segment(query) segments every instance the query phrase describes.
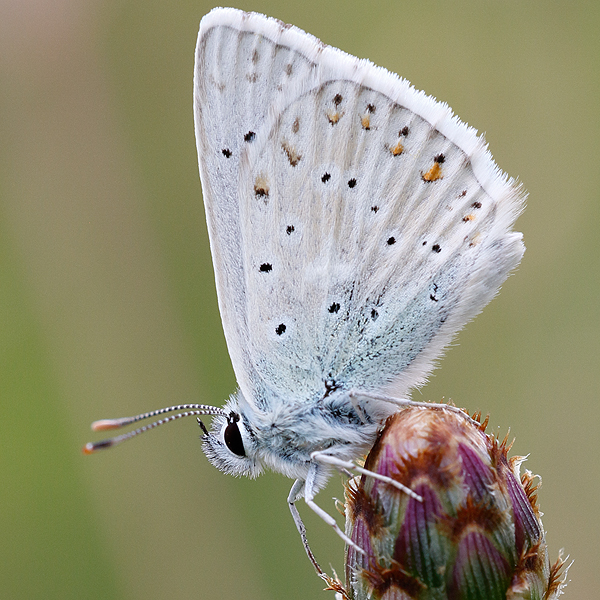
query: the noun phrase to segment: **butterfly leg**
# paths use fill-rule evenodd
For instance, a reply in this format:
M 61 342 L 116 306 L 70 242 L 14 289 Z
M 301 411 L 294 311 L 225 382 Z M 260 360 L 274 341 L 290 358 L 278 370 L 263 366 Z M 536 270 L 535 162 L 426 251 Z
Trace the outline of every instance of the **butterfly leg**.
M 363 410 L 359 403 L 356 395 L 349 394 L 349 399 L 351 403 L 357 414 L 363 423 L 367 423 L 367 419 Z
M 300 535 L 303 545 L 310 561 L 320 577 L 324 579 L 328 577 L 318 563 L 308 543 L 305 526 L 297 509 L 295 503 L 303 494 L 303 490 L 305 482 L 301 479 L 297 479 L 293 485 L 288 496 L 288 504 L 298 531 Z
M 414 401 L 409 399 L 402 399 L 375 393 L 356 390 L 349 390 L 348 395 L 350 400 L 353 404 L 358 402 L 358 398 L 365 398 L 373 400 L 392 404 L 400 408 L 409 407 L 417 407 L 431 409 L 444 409 L 459 415 L 465 419 L 471 424 L 478 427 L 482 426 L 479 422 L 473 419 L 464 411 L 457 407 L 446 404 Z
M 341 470 L 352 470 L 394 486 L 395 487 L 417 501 L 422 502 L 423 498 L 408 487 L 389 477 L 366 469 L 357 465 L 350 461 L 346 461 L 326 453 L 325 451 L 318 451 L 311 454 L 311 459 L 319 463 L 333 466 Z
M 315 477 L 320 466 L 316 462 L 312 462 L 309 468 L 308 475 L 304 484 L 304 498 L 307 505 L 322 519 L 329 525 L 332 527 L 337 534 L 345 543 L 353 548 L 358 552 L 365 555 L 365 551 L 350 539 L 339 527 L 334 518 L 317 505 L 314 501 L 315 492 L 314 491 L 314 487 Z

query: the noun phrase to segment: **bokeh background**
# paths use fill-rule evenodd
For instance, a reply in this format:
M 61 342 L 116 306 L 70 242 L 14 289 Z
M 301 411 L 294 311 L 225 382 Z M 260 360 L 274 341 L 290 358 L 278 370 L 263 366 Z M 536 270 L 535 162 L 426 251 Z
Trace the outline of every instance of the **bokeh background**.
M 291 481 L 269 473 L 255 482 L 222 476 L 204 460 L 193 418 L 170 426 L 106 453 L 83 458 L 79 448 L 93 437 L 87 428 L 93 419 L 127 415 L 179 402 L 221 403 L 236 386 L 218 315 L 197 167 L 192 111 L 193 56 L 199 19 L 214 6 L 200 0 L 0 0 L 0 597 L 8 599 L 299 599 L 327 597 L 305 556 L 285 501 Z M 238 1 L 237 7 L 266 13 L 303 28 L 328 43 L 387 67 L 453 107 L 455 112 L 486 135 L 499 166 L 522 181 L 530 193 L 527 210 L 518 222 L 528 249 L 519 271 L 507 281 L 500 296 L 463 332 L 429 384 L 415 398 L 438 401 L 442 398 L 491 414 L 492 430 L 517 436 L 514 453 L 531 455 L 526 466 L 544 477 L 540 497 L 552 557 L 563 547 L 574 558 L 567 598 L 594 598 L 600 588 L 599 525 L 600 253 L 600 5 L 594 1 L 386 1 Z M 342 571 L 343 549 L 339 539 L 301 506 L 314 549 L 321 562 Z M 343 489 L 336 477 L 318 499 L 330 512 Z

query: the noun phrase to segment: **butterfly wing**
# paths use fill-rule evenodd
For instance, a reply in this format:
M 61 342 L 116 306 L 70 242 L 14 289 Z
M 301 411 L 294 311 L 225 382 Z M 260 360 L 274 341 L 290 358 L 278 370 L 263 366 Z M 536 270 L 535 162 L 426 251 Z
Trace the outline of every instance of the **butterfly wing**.
M 208 44 L 196 72 L 196 110 L 201 170 L 223 323 L 239 384 L 247 398 L 248 391 L 303 401 L 319 398 L 335 387 L 388 392 L 400 396 L 424 381 L 434 362 L 457 331 L 489 302 L 525 251 L 519 234 L 510 231 L 523 205 L 523 194 L 497 168 L 481 139 L 442 105 L 387 71 L 325 45 L 301 31 L 262 16 L 229 11 L 216 13 L 211 31 L 219 43 Z
M 241 158 L 247 146 L 253 143 L 267 120 L 269 110 L 284 88 L 297 79 L 310 79 L 316 65 L 300 53 L 275 43 L 259 34 L 261 27 L 273 34 L 280 28 L 276 21 L 230 9 L 219 8 L 212 11 L 202 19 L 198 38 L 194 79 L 194 113 L 199 164 L 220 310 L 227 344 L 238 382 L 247 400 L 262 396 L 262 381 L 258 378 L 249 352 L 253 324 L 249 320 L 248 308 L 246 224 L 243 220 L 242 209 L 246 199 L 239 196 L 239 186 Z

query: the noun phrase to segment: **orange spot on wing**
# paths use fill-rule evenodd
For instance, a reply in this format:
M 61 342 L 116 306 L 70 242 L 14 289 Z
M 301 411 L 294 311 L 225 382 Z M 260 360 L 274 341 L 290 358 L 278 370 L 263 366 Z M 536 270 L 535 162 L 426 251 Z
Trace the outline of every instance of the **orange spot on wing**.
M 286 154 L 291 166 L 294 167 L 298 164 L 302 157 L 296 150 L 293 146 L 284 141 L 282 144 L 282 148 L 285 153 Z
M 463 222 L 467 222 L 475 220 L 475 218 L 476 218 L 474 214 L 469 214 L 465 216 L 462 218 Z
M 261 197 L 266 200 L 269 195 L 269 186 L 268 181 L 265 175 L 261 174 L 255 180 L 254 190 L 256 197 Z
M 369 130 L 370 128 L 370 117 L 367 115 L 366 115 L 361 118 L 361 124 L 364 129 Z
M 439 162 L 434 162 L 433 166 L 426 173 L 422 174 L 423 181 L 428 182 L 433 182 L 438 180 L 443 177 L 442 170 L 441 166 Z
M 337 112 L 329 112 L 327 113 L 327 117 L 330 123 L 333 125 L 338 123 L 340 119 L 343 115 L 344 114 L 339 112 L 335 111 Z
M 390 152 L 391 152 L 393 156 L 399 156 L 404 151 L 404 147 L 403 144 L 399 141 L 394 147 L 390 148 Z

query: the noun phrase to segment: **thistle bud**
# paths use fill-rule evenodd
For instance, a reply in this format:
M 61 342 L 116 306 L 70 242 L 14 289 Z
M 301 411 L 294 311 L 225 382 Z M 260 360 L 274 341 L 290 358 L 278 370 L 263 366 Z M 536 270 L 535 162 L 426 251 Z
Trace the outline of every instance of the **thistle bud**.
M 519 473 L 523 457 L 508 458 L 510 446 L 485 433 L 486 423 L 443 408 L 409 408 L 390 417 L 366 461 L 365 469 L 393 478 L 416 492 L 423 500 L 414 499 L 391 485 L 367 475 L 351 480 L 346 493 L 346 534 L 367 553 L 361 554 L 349 547 L 346 558 L 346 596 L 352 600 L 550 600 L 562 595 L 566 575 L 562 558 L 550 566 L 537 500 L 535 477 L 529 472 Z

